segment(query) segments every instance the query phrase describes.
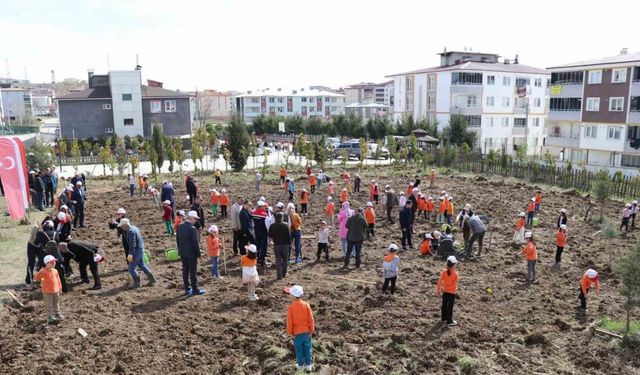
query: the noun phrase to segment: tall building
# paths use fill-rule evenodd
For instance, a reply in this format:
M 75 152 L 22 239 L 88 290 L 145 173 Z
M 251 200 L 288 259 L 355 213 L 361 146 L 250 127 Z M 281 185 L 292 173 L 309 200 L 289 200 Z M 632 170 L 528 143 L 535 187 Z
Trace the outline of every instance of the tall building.
M 171 136 L 191 135 L 192 125 L 191 94 L 164 89 L 161 82 L 148 81 L 148 85 L 141 85 L 141 70 L 132 71 L 111 71 L 105 75 L 95 75 L 90 70 L 88 78 L 89 88 L 57 98 L 62 138 L 97 138 L 114 133 L 121 137 L 141 135 L 147 137 L 151 136 L 152 124 L 161 124 L 164 135 Z
M 242 117 L 245 123 L 250 124 L 252 120 L 260 115 L 288 117 L 296 116 L 300 116 L 304 118 L 316 117 L 331 118 L 332 116 L 344 114 L 345 96 L 335 92 L 324 90 L 304 88 L 298 89 L 283 89 L 279 88 L 274 90 L 269 89 L 250 91 L 240 95 L 236 96 L 236 107 L 237 111 Z
M 231 116 L 235 111 L 235 96 L 239 94 L 236 92 L 222 92 L 214 90 L 205 90 L 201 92 L 193 93 L 196 101 L 196 110 L 194 115 L 200 120 L 227 121 L 231 118 Z M 198 117 L 204 117 L 201 119 Z
M 624 48 L 619 55 L 584 61 L 548 68 L 551 73 L 548 131 L 544 148 L 563 161 L 582 162 L 591 165 L 633 167 L 640 167 L 640 53 L 629 54 Z
M 364 104 L 368 104 L 372 103 L 381 104 L 391 107 L 393 106 L 393 80 L 381 83 L 362 83 L 350 85 L 344 88 L 345 100 L 347 105 L 357 103 Z
M 526 145 L 527 154 L 540 153 L 543 142 L 545 119 L 545 103 L 548 74 L 546 70 L 520 64 L 517 58 L 513 61 L 505 59 L 500 63 L 498 54 L 451 51 L 440 54 L 440 66 L 389 75 L 393 78 L 394 96 L 393 116 L 395 121 L 400 121 L 410 115 L 416 120 L 438 121 L 440 129 L 447 126 L 452 115 L 457 114 L 464 116 L 468 121 L 470 129 L 477 134 L 477 145 L 484 154 L 492 150 L 504 149 L 509 153 L 521 146 Z
M 29 89 L 10 87 L 9 83 L 1 86 L 9 86 L 7 87 L 0 87 L 0 122 L 6 125 L 29 125 L 33 117 L 33 105 L 31 92 Z

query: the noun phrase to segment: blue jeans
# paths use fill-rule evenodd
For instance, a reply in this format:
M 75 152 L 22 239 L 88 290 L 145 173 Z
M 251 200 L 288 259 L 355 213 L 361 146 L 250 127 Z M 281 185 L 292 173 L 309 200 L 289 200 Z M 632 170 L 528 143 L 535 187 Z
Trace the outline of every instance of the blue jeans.
M 537 215 L 540 211 L 540 204 L 536 204 L 535 207 L 535 212 Z
M 130 196 L 133 197 L 135 192 L 135 184 L 130 184 L 129 187 L 130 192 Z
M 301 261 L 301 230 L 297 230 L 292 233 L 293 234 L 294 244 L 295 253 L 296 261 Z
M 41 211 L 44 210 L 44 193 L 42 192 L 36 192 L 36 205 L 37 209 Z
M 534 212 L 528 212 L 526 221 L 526 225 L 528 226 L 532 225 L 534 216 Z
M 217 256 L 215 256 L 211 258 L 211 272 L 213 277 L 218 277 L 220 276 L 218 271 L 219 257 Z
M 140 268 L 145 274 L 150 272 L 149 268 L 145 265 L 143 261 L 143 257 L 141 256 L 140 258 L 136 259 L 134 258 L 132 262 L 128 264 L 128 271 L 133 278 L 139 277 L 136 268 Z
M 343 257 L 346 257 L 346 253 L 347 245 L 348 242 L 346 238 L 342 238 L 340 239 L 343 253 Z
M 302 333 L 294 336 L 294 343 L 296 359 L 297 365 L 302 366 L 308 365 L 312 365 L 312 342 L 311 337 L 309 333 Z

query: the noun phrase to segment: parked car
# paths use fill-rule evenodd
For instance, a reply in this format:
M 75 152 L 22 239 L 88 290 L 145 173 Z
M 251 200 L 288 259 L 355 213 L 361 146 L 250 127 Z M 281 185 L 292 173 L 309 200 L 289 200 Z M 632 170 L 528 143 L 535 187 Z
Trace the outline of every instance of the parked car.
M 340 141 L 339 138 L 331 137 L 325 139 L 325 146 L 332 150 L 340 145 Z
M 369 149 L 369 153 L 368 157 L 374 159 L 376 158 L 376 153 L 378 146 L 378 144 L 374 143 L 369 143 L 368 147 Z M 380 154 L 379 156 L 385 160 L 389 159 L 390 155 L 390 154 L 389 150 L 385 147 L 381 147 Z
M 360 150 L 358 142 L 346 142 L 340 144 L 333 149 L 333 158 L 336 159 L 342 157 L 343 151 L 347 151 L 348 158 L 360 158 Z

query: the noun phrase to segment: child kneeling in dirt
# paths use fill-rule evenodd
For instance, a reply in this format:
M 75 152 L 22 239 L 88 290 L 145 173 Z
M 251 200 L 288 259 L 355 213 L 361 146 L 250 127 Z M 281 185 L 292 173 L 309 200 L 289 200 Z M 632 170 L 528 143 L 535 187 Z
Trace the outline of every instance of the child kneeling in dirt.
M 287 312 L 287 334 L 294 336 L 294 344 L 296 359 L 296 368 L 299 370 L 305 370 L 309 372 L 313 371 L 312 356 L 312 343 L 311 336 L 315 330 L 313 313 L 309 304 L 303 301 L 302 298 L 304 292 L 302 287 L 298 285 L 294 285 L 284 289 L 284 292 L 290 294 L 294 300 L 289 306 Z
M 384 281 L 382 289 L 382 292 L 386 294 L 387 289 L 390 283 L 391 284 L 390 293 L 394 295 L 395 291 L 396 283 L 399 270 L 400 258 L 396 253 L 398 249 L 398 246 L 394 244 L 389 244 L 389 252 L 383 259 L 383 273 Z
M 420 253 L 421 256 L 432 255 L 432 242 L 433 236 L 429 233 L 425 233 L 424 238 L 421 244 L 419 249 Z
M 48 324 L 55 324 L 59 321 L 64 319 L 60 312 L 59 305 L 59 300 L 62 288 L 62 284 L 58 272 L 55 268 L 56 258 L 51 255 L 44 256 L 45 267 L 35 274 L 35 280 L 41 282 L 42 291 L 48 314 Z
M 257 247 L 252 244 L 244 246 L 247 251 L 246 255 L 241 256 L 240 260 L 242 271 L 243 283 L 247 284 L 249 300 L 254 301 L 259 299 L 255 292 L 256 287 L 260 280 L 257 270 L 256 266 L 257 262 Z

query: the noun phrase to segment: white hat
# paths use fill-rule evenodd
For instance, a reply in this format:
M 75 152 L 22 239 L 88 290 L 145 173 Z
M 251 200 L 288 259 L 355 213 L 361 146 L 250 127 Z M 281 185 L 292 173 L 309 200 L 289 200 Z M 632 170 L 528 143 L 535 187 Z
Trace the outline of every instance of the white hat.
M 266 204 L 267 203 L 261 200 L 260 199 L 257 203 L 258 206 L 261 207 L 265 206 Z
M 211 233 L 218 233 L 218 229 L 217 225 L 213 224 L 215 225 L 211 225 L 208 229 L 208 232 Z
M 46 264 L 51 262 L 55 262 L 56 260 L 56 258 L 55 257 L 51 255 L 48 255 L 44 257 L 44 263 Z
M 303 288 L 299 285 L 293 285 L 292 287 L 288 287 L 284 288 L 284 292 L 292 295 L 297 298 L 301 298 L 304 293 Z
M 329 181 L 329 185 L 334 185 L 334 182 L 333 181 Z
M 117 227 L 121 227 L 125 225 L 129 226 L 128 225 L 130 224 L 130 220 L 126 218 L 122 218 L 122 220 L 121 218 L 117 226 Z
M 560 211 L 560 213 L 565 213 L 568 211 L 564 208 L 563 207 Z
M 526 213 L 525 212 L 521 212 L 517 215 L 520 217 L 525 217 L 526 215 Z
M 535 202 L 535 198 L 531 198 L 531 201 L 534 202 Z
M 471 205 L 469 204 L 465 204 L 464 208 L 465 210 L 469 210 L 471 209 Z
M 629 203 L 627 203 L 626 206 L 628 208 L 630 208 L 632 205 Z
M 440 239 L 441 235 L 442 234 L 438 231 L 433 231 L 433 237 L 436 239 Z
M 99 263 L 103 261 L 104 261 L 104 256 L 103 258 L 100 254 L 96 253 L 93 258 L 94 262 Z
M 118 214 L 126 214 L 126 210 L 123 208 L 118 208 L 116 212 Z
M 52 220 L 47 220 L 44 222 L 44 226 L 53 227 L 54 224 Z M 66 219 L 66 214 L 65 217 Z
M 566 224 L 562 224 L 561 226 L 560 224 L 560 229 L 565 230 L 567 230 L 567 226 Z
M 375 183 L 375 179 L 373 179 L 372 178 L 371 183 Z
M 526 232 L 524 236 L 526 238 L 531 238 L 532 236 L 532 232 Z
M 185 216 L 185 211 L 183 210 L 178 210 L 176 213 L 176 214 L 181 216 Z
M 372 202 L 368 202 L 366 203 L 367 207 L 373 207 L 373 203 Z
M 303 188 L 302 191 L 305 192 L 307 191 L 306 188 Z
M 446 195 L 447 193 L 444 189 L 442 192 L 441 190 L 441 195 Z
M 448 196 L 448 200 L 451 201 L 453 200 L 453 197 L 452 196 Z
M 65 220 L 66 218 L 66 214 L 63 212 L 59 212 L 57 215 L 57 219 L 60 220 Z
M 401 190 L 400 195 L 405 195 L 405 193 L 406 192 L 402 191 Z
M 343 188 L 342 191 L 347 191 L 347 189 L 345 188 Z
M 62 210 L 68 210 L 68 206 L 64 205 L 61 205 L 60 208 Z
M 439 199 L 439 200 L 444 201 L 445 197 L 444 196 L 440 196 Z
M 221 190 L 222 193 L 226 193 L 226 189 L 224 188 L 222 189 Z
M 259 201 L 265 201 L 266 203 L 266 198 L 263 196 L 262 195 L 259 199 Z
M 245 245 L 245 249 L 249 251 L 249 252 L 256 253 L 257 251 L 257 247 L 253 244 L 247 244 L 249 245 Z
M 418 192 L 420 190 L 417 188 L 413 188 L 412 191 L 414 193 Z
M 433 239 L 432 235 L 430 233 L 426 233 L 425 235 L 425 239 Z
M 397 251 L 399 249 L 397 245 L 395 244 L 390 244 L 388 249 L 390 250 L 388 251 Z
M 281 209 L 284 208 L 284 203 L 282 202 L 278 202 L 276 205 L 276 207 Z
M 419 197 L 423 197 L 424 196 L 423 193 L 420 192 L 416 195 Z
M 637 205 L 638 203 L 637 199 L 636 201 L 635 199 L 632 203 L 632 204 Z
M 192 210 L 187 213 L 187 216 L 190 218 L 200 219 L 197 213 L 197 212 Z
M 328 196 L 327 199 L 327 201 L 332 201 L 332 197 L 330 196 Z
M 598 275 L 597 271 L 596 271 L 592 269 L 588 269 L 585 274 L 586 274 L 587 277 L 592 279 L 597 277 Z M 45 261 L 46 263 L 46 258 Z
M 452 255 L 447 258 L 447 262 L 450 263 L 454 264 L 458 263 L 458 261 L 455 256 Z
M 163 204 L 168 205 L 172 204 L 171 203 L 169 200 L 165 200 L 164 202 L 163 200 Z
M 295 209 L 295 204 L 293 203 L 288 203 L 287 205 L 287 209 Z
M 29 174 L 36 174 L 36 172 L 34 171 L 30 171 Z
M 385 186 L 385 190 L 386 189 L 390 188 L 390 185 L 386 184 Z
M 78 186 L 82 186 L 82 182 L 81 181 L 77 181 L 76 184 Z

